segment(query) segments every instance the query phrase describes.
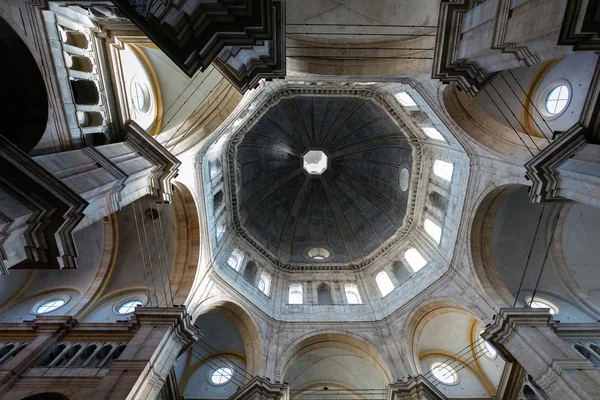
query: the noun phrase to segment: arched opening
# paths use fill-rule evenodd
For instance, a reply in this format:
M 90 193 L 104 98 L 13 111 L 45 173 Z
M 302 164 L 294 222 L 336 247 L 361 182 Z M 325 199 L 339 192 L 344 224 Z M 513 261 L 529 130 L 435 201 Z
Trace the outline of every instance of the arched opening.
M 287 348 L 283 354 L 280 363 L 281 379 L 289 383 L 291 399 L 310 398 L 320 398 L 319 394 L 327 395 L 327 397 L 338 396 L 342 398 L 370 398 L 364 394 L 369 391 L 380 390 L 383 394 L 391 380 L 391 374 L 387 364 L 379 353 L 366 341 L 360 338 L 340 333 L 324 333 L 297 340 Z
M 594 234 L 594 223 L 585 224 L 600 218 L 600 213 L 594 211 L 583 218 L 584 208 L 578 208 L 569 218 L 569 210 L 560 204 L 530 204 L 527 186 L 507 185 L 491 191 L 480 204 L 475 215 L 471 239 L 474 265 L 478 276 L 483 286 L 500 307 L 512 306 L 544 308 L 548 304 L 555 319 L 565 322 L 591 322 L 598 319 L 598 306 L 592 299 L 595 283 L 600 277 L 590 266 L 595 264 L 597 249 L 589 241 Z
M 44 393 L 41 393 L 22 398 L 22 400 L 69 400 L 68 397 L 62 394 L 53 392 L 48 392 Z
M 584 357 L 592 363 L 596 367 L 600 366 L 600 359 L 594 354 L 589 350 L 583 346 L 579 345 L 574 345 L 575 349 Z
M 318 304 L 321 305 L 332 305 L 333 303 L 330 286 L 324 283 L 322 283 L 318 286 L 317 290 Z
M 88 41 L 86 37 L 83 33 L 71 30 L 66 29 L 60 26 L 58 28 L 61 39 L 64 44 L 71 46 L 77 47 L 81 49 L 87 49 L 88 45 Z
M 90 59 L 86 57 L 82 56 L 72 55 L 65 52 L 65 61 L 66 67 L 72 70 L 88 73 L 93 73 L 93 65 Z
M 190 355 L 194 361 L 205 360 L 221 353 L 227 353 L 226 358 L 231 358 L 240 363 L 230 365 L 236 375 L 232 382 L 235 386 L 250 379 L 260 373 L 262 357 L 261 340 L 255 322 L 245 309 L 238 305 L 227 300 L 215 299 L 204 304 L 198 312 L 195 324 L 203 333 L 203 337 L 194 347 L 198 352 Z M 219 363 L 215 361 L 212 367 L 217 368 Z
M 242 265 L 244 257 L 242 253 L 237 249 L 234 249 L 230 255 L 227 261 L 228 266 L 235 270 L 235 271 L 239 271 Z
M 223 205 L 224 195 L 223 197 L 223 192 L 224 191 L 220 190 L 213 196 L 213 212 L 217 212 L 221 207 Z
M 289 287 L 288 299 L 288 303 L 291 304 L 302 304 L 303 302 L 303 291 L 302 284 L 291 284 Z
M 446 307 L 438 309 L 433 309 L 429 312 L 423 313 L 416 331 L 418 335 L 414 340 L 415 360 L 418 364 L 420 372 L 433 383 L 449 398 L 463 397 L 470 398 L 486 398 L 495 395 L 502 376 L 505 363 L 497 354 L 494 348 L 480 337 L 480 333 L 485 329 L 485 325 L 477 318 L 471 314 L 459 308 Z
M 82 79 L 80 80 L 71 80 L 71 85 L 72 91 L 74 98 L 74 102 L 79 105 L 95 105 L 99 103 L 99 93 L 96 84 L 92 81 Z
M 81 127 L 96 126 L 102 126 L 104 119 L 101 113 L 97 112 L 86 112 L 78 111 L 77 116 L 78 122 Z
M 3 61 L 0 66 L 0 93 L 4 96 L 0 113 L 3 122 L 2 135 L 24 152 L 29 153 L 38 143 L 44 134 L 48 118 L 48 95 L 43 77 L 33 56 L 26 45 L 19 36 L 6 21 L 0 18 L 0 57 Z
M 200 225 L 198 219 L 198 213 L 195 199 L 192 193 L 185 185 L 180 182 L 174 182 L 173 202 L 172 201 L 176 224 L 176 244 L 175 261 L 169 275 L 175 304 L 187 304 L 196 276 L 198 262 L 200 255 Z
M 257 268 L 256 263 L 253 261 L 249 261 L 246 265 L 246 266 L 243 273 L 244 278 L 248 281 L 254 284 L 255 280 L 256 280 Z

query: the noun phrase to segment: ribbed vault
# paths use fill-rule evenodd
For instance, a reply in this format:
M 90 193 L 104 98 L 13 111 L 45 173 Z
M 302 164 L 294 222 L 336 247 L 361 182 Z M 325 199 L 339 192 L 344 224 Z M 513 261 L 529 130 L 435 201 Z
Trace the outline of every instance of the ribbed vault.
M 409 189 L 403 191 L 400 186 L 400 173 L 403 169 L 412 172 L 412 149 L 400 128 L 374 101 L 357 97 L 296 96 L 283 99 L 269 109 L 247 132 L 237 147 L 236 156 L 238 213 L 241 227 L 265 249 L 283 262 L 292 264 L 333 262 L 337 264 L 356 261 L 370 254 L 387 240 L 401 227 L 406 212 Z M 303 157 L 308 151 L 322 150 L 328 158 L 327 169 L 321 174 L 310 175 L 303 167 Z M 314 247 L 326 248 L 329 256 L 319 259 L 311 259 L 307 252 Z

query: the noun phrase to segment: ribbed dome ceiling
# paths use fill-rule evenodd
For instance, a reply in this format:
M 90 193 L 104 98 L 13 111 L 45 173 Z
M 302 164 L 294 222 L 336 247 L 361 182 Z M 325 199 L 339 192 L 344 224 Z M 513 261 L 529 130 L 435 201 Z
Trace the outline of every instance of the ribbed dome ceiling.
M 284 263 L 300 264 L 311 263 L 344 263 L 356 261 L 370 254 L 388 239 L 401 227 L 406 211 L 408 195 L 407 180 L 412 167 L 412 150 L 399 128 L 375 102 L 355 97 L 336 97 L 299 96 L 284 99 L 267 111 L 244 136 L 237 149 L 236 168 L 238 172 L 238 210 L 241 226 L 261 245 Z M 323 151 L 328 159 L 327 169 L 321 174 L 308 174 L 303 167 L 303 155 L 314 150 Z M 314 246 L 325 248 L 330 256 L 320 260 L 312 259 L 307 253 Z

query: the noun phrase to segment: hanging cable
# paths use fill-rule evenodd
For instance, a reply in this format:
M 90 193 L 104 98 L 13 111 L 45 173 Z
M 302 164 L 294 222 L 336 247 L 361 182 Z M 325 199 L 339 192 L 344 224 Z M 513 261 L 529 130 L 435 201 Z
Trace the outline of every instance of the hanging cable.
M 150 293 L 150 286 L 148 282 L 148 278 L 146 266 L 143 255 L 143 250 L 139 228 L 137 218 L 137 214 L 135 208 L 135 204 L 132 204 L 136 229 L 139 244 L 141 259 L 142 257 L 142 263 L 144 270 L 144 274 L 146 282 L 148 294 L 148 297 L 151 308 L 152 306 L 152 297 Z
M 167 110 L 162 113 L 161 117 L 150 126 L 147 130 L 147 132 L 151 132 L 154 127 L 163 120 L 166 115 L 177 102 L 181 97 L 185 91 L 189 88 L 194 81 L 192 78 L 187 85 L 174 101 L 167 109 Z M 199 84 L 182 103 L 177 110 L 169 119 L 164 126 L 166 127 L 178 113 L 200 86 L 204 81 L 203 79 Z M 209 74 L 213 72 L 211 71 Z
M 531 113 L 525 106 L 519 98 L 518 96 L 506 79 L 502 73 L 498 74 L 500 75 L 506 84 L 514 95 L 519 101 L 521 105 L 525 110 L 537 127 L 542 135 L 546 139 L 549 144 L 551 142 L 550 141 L 544 133 L 543 131 L 536 120 Z
M 185 134 L 181 135 L 180 136 L 178 140 L 175 144 L 174 146 L 169 149 L 168 150 L 173 153 L 175 148 L 176 148 L 181 141 L 192 131 L 192 129 L 200 119 L 202 116 L 202 114 L 200 114 L 189 127 Z M 191 113 L 181 126 L 183 126 L 188 119 L 199 110 L 199 108 L 205 103 L 201 101 L 192 114 Z M 208 94 L 205 99 L 208 98 L 217 87 L 216 85 Z M 168 143 L 163 147 L 167 148 Z
M 158 213 L 159 225 L 161 233 L 163 250 L 165 257 L 165 264 L 167 261 L 167 253 L 165 241 L 164 231 L 162 223 L 162 219 L 160 211 Z M 170 281 L 169 271 L 167 267 L 167 276 L 169 292 L 170 292 L 171 302 L 172 306 L 174 306 L 174 299 L 171 282 Z M 157 207 L 158 209 L 158 204 Z
M 163 274 L 162 260 L 161 253 L 161 249 L 159 245 L 156 230 L 156 223 L 155 218 L 151 218 L 152 220 L 152 225 L 155 241 L 156 249 L 158 256 L 159 270 L 165 293 L 164 292 L 166 308 L 168 304 L 167 289 L 165 287 L 165 280 Z M 148 206 L 153 213 L 155 211 L 152 205 L 152 201 L 148 201 Z M 167 264 L 166 257 L 165 253 L 165 264 Z M 157 208 L 156 213 L 159 214 L 159 210 Z M 170 281 L 166 284 L 170 286 Z M 168 264 L 167 267 L 166 265 L 168 275 Z M 173 304 L 171 301 L 171 307 Z M 172 301 L 172 296 L 171 299 Z
M 529 306 L 530 307 L 534 300 L 537 290 L 539 284 L 544 270 L 549 252 L 552 245 L 553 240 L 557 225 L 558 225 L 558 221 L 560 217 L 560 211 L 558 211 L 557 216 L 554 222 L 549 242 L 547 246 L 545 254 L 541 268 L 535 285 Z
M 191 117 L 199 108 L 203 105 L 204 101 L 200 101 L 198 105 L 194 110 L 193 112 L 189 114 L 183 122 L 175 131 L 170 137 L 164 144 L 163 147 L 168 148 L 169 143 L 174 139 L 177 134 L 180 130 Z M 197 87 L 196 90 L 202 85 L 215 70 L 216 69 L 212 69 L 207 75 L 200 83 Z M 204 100 L 206 100 L 212 92 L 217 86 L 215 86 L 209 93 L 205 98 Z M 181 109 L 185 103 L 179 108 Z M 194 90 L 194 92 L 192 94 L 196 92 Z
M 545 207 L 545 202 L 542 207 L 536 228 L 528 256 L 523 273 L 521 279 L 514 301 L 513 308 L 515 308 L 519 297 L 526 274 L 529 264 L 537 236 L 542 218 L 544 213 Z
M 507 123 L 512 129 L 520 140 L 530 153 L 533 158 L 534 154 L 531 150 L 525 143 L 522 137 L 521 136 L 514 128 L 510 123 L 508 119 L 501 110 L 496 102 L 491 96 L 487 90 L 486 86 L 483 90 L 487 95 L 493 103 L 495 106 L 500 112 L 506 121 Z
M 495 87 L 493 83 L 494 82 L 490 82 L 490 85 L 494 90 L 497 94 L 500 99 L 504 104 L 507 108 L 513 117 L 518 123 L 521 127 L 523 131 L 530 139 L 534 146 L 538 151 L 539 153 L 540 149 L 535 142 L 532 137 L 529 133 L 525 128 L 521 122 L 514 113 L 512 109 L 508 104 L 505 99 L 501 96 L 499 92 Z
M 154 275 L 152 259 L 149 248 L 149 244 L 145 227 L 145 225 L 141 203 L 140 201 L 138 204 L 139 205 L 140 217 L 142 220 L 142 228 L 144 233 L 147 251 L 149 262 L 150 273 L 151 277 L 156 298 L 157 307 L 160 307 L 160 305 L 156 290 L 156 281 L 154 277 Z M 163 284 L 163 289 L 164 287 L 164 282 Z
M 511 75 L 521 90 L 527 98 L 530 103 L 540 116 L 542 116 L 541 112 L 539 110 L 533 101 L 517 79 L 514 75 L 510 69 L 508 71 Z M 552 128 L 549 125 L 545 118 L 541 117 L 547 127 L 550 131 L 551 132 L 553 132 Z
M 218 356 L 218 350 L 215 349 L 207 343 L 206 342 L 202 342 L 202 339 L 200 339 L 195 343 L 197 344 L 205 351 L 208 353 L 217 353 L 217 358 L 221 359 L 222 361 L 227 359 L 221 358 L 223 357 Z M 246 371 L 243 372 L 246 378 L 251 380 L 255 377 Z M 205 347 L 200 343 L 204 343 L 203 344 L 208 347 Z

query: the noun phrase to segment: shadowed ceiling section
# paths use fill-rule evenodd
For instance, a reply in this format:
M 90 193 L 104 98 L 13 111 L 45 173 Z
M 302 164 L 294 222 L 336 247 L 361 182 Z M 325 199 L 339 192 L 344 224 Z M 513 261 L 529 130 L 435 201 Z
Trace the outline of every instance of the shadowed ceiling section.
M 306 251 L 314 246 L 326 247 L 332 254 L 325 262 L 340 264 L 357 261 L 373 252 L 401 227 L 407 208 L 408 190 L 402 191 L 399 184 L 399 176 L 402 169 L 412 170 L 412 149 L 397 124 L 373 101 L 356 97 L 298 96 L 284 99 L 267 111 L 244 136 L 237 149 L 236 170 L 241 171 L 237 193 L 240 224 L 261 246 L 285 263 L 300 264 L 325 260 L 311 260 Z M 322 150 L 328 158 L 327 168 L 322 174 L 310 175 L 303 169 L 303 155 L 312 150 Z

